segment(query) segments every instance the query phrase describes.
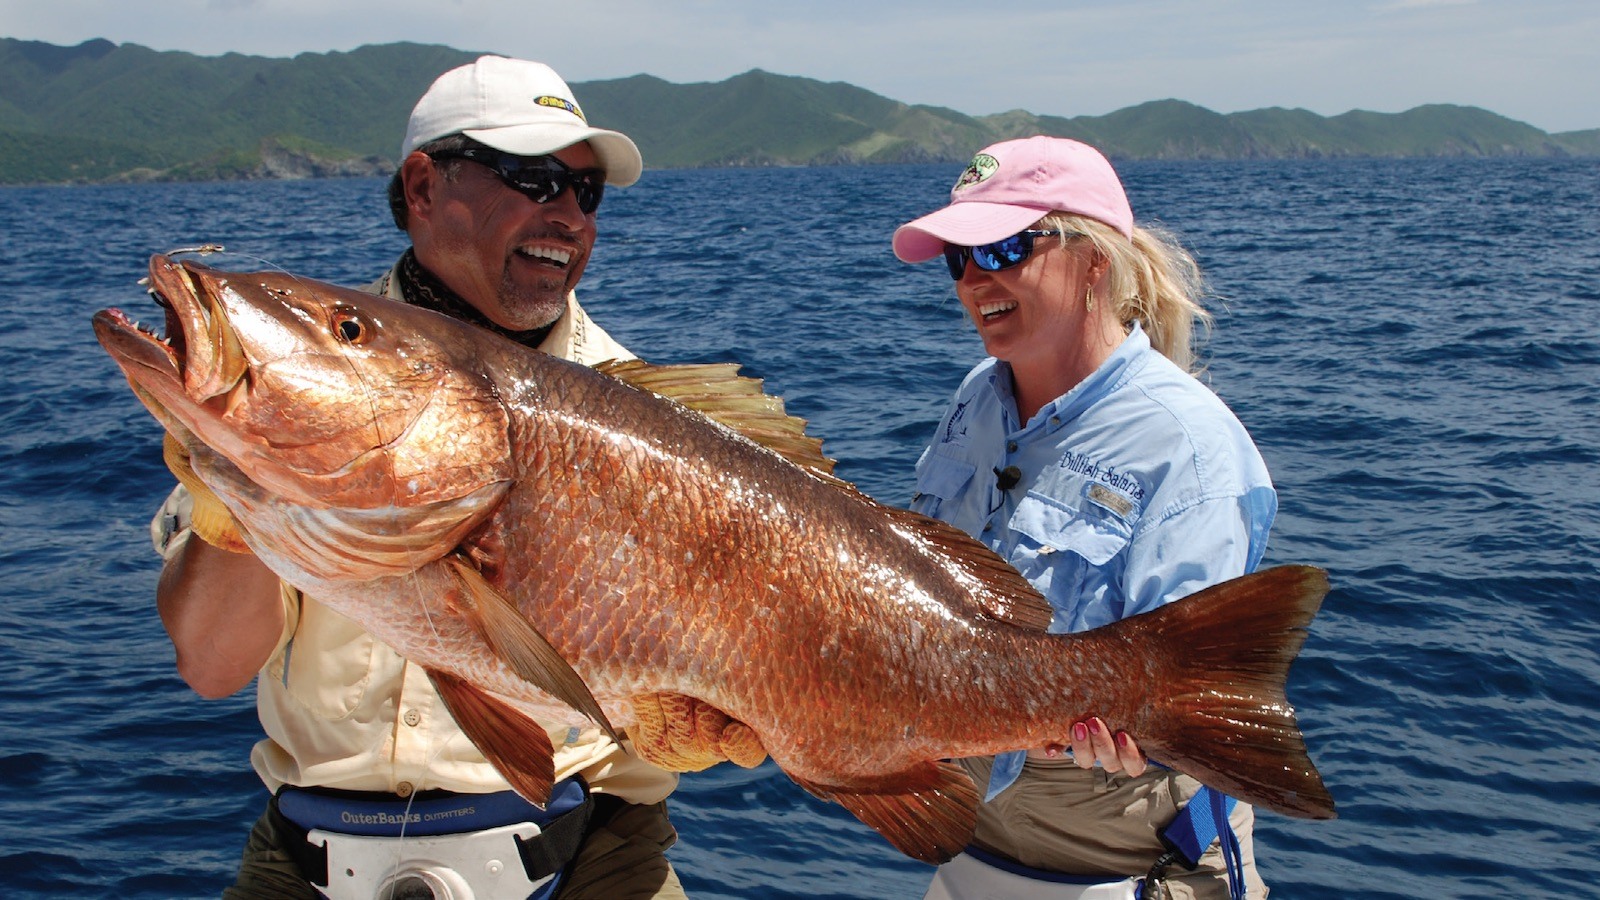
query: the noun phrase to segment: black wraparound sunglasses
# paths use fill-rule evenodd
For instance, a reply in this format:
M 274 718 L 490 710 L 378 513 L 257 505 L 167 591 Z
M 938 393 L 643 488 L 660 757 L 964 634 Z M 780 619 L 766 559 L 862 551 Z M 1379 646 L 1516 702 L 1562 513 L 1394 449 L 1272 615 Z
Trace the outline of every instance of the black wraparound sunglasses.
M 602 198 L 606 173 L 601 169 L 573 169 L 554 156 L 525 157 L 507 153 L 484 146 L 470 146 L 458 150 L 442 151 L 429 154 L 433 160 L 464 159 L 485 166 L 496 174 L 503 183 L 539 204 L 551 202 L 569 188 L 573 191 L 579 209 L 586 214 L 594 213 Z

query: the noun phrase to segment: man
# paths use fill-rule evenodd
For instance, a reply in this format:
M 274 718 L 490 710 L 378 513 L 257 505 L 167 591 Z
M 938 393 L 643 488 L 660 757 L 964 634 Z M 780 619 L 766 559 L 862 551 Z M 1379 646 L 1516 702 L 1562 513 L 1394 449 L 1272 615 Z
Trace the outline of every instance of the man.
M 650 766 L 596 729 L 551 728 L 558 784 L 546 811 L 519 800 L 452 721 L 424 673 L 345 619 L 278 580 L 243 544 L 227 510 L 194 476 L 177 443 L 167 439 L 168 462 L 181 481 L 152 526 L 165 560 L 157 590 L 157 607 L 176 649 L 179 674 L 202 697 L 226 697 L 258 679 L 258 709 L 266 736 L 252 752 L 252 765 L 275 796 L 249 836 L 237 883 L 225 897 L 374 896 L 387 879 L 395 896 L 440 896 L 452 877 L 465 879 L 478 897 L 684 897 L 664 852 L 677 839 L 663 804 L 678 776 Z M 590 127 L 563 79 L 540 63 L 485 56 L 439 77 L 414 108 L 389 196 L 396 222 L 412 239 L 412 248 L 369 290 L 456 316 L 548 353 L 587 364 L 632 356 L 585 315 L 573 294 L 596 240 L 596 210 L 605 184 L 630 185 L 643 170 L 639 151 L 626 135 Z M 461 833 L 441 837 L 417 826 L 404 833 L 382 823 L 416 821 L 421 808 L 433 819 L 462 822 Z M 539 837 L 514 841 L 505 829 L 531 822 L 539 825 Z M 430 865 L 408 865 L 413 855 L 426 843 Z

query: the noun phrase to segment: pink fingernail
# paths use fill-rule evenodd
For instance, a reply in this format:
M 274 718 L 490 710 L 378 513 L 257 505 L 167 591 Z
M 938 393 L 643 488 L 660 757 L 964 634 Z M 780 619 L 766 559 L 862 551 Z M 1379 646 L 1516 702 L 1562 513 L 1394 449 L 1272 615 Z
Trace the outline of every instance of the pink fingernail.
M 1074 739 L 1080 741 L 1086 740 L 1088 736 L 1088 730 L 1084 724 L 1080 722 L 1075 724 L 1073 728 Z

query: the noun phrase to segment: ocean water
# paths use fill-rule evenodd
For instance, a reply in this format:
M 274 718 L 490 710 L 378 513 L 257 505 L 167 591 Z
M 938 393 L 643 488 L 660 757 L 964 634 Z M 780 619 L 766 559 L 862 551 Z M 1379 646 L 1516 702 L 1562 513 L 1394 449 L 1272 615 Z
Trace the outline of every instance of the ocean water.
M 1259 867 L 1279 898 L 1597 896 L 1593 862 L 1600 857 L 1600 402 L 1600 168 L 1592 161 L 1498 160 L 1122 164 L 1136 212 L 1180 232 L 1207 268 L 1220 299 L 1207 354 L 1209 382 L 1250 428 L 1274 473 L 1282 503 L 1267 562 L 1326 566 L 1335 584 L 1290 681 L 1313 755 L 1341 807 L 1337 821 L 1304 822 L 1262 812 L 1256 834 Z M 153 320 L 158 314 L 137 285 L 149 253 L 214 241 L 230 248 L 222 267 L 276 266 L 326 280 L 360 285 L 382 271 L 405 244 L 385 214 L 380 180 L 0 189 L 0 534 L 0 882 L 7 897 L 213 897 L 231 877 L 240 845 L 264 798 L 246 758 L 258 730 L 250 694 L 203 702 L 179 681 L 152 600 L 157 568 L 146 523 L 171 481 L 160 460 L 159 431 L 91 335 L 90 314 L 112 304 Z M 940 265 L 902 266 L 887 248 L 892 227 L 943 202 L 953 166 L 649 172 L 639 185 L 607 195 L 599 248 L 580 292 L 590 313 L 634 351 L 661 362 L 739 360 L 810 422 L 845 476 L 887 503 L 909 499 L 912 464 L 951 390 L 982 353 Z M 685 778 L 672 807 L 682 838 L 672 858 L 696 898 L 919 897 L 931 870 L 900 856 L 841 809 L 810 798 L 770 763 L 750 772 L 727 766 Z

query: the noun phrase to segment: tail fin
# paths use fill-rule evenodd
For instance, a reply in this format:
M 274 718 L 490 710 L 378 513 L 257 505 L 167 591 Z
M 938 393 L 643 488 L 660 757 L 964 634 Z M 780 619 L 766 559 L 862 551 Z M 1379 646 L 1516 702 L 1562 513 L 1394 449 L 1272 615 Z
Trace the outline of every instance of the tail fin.
M 1125 636 L 1162 667 L 1156 695 L 1147 699 L 1132 733 L 1149 756 L 1236 798 L 1291 816 L 1320 819 L 1335 817 L 1334 802 L 1310 759 L 1285 689 L 1289 667 L 1306 639 L 1306 629 L 1330 587 L 1324 570 L 1308 566 L 1284 566 L 1241 577 L 1212 587 L 1148 614 L 1132 617 L 1109 627 L 1128 626 Z

